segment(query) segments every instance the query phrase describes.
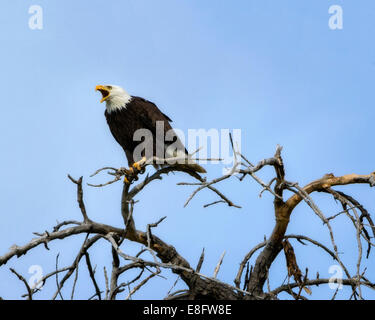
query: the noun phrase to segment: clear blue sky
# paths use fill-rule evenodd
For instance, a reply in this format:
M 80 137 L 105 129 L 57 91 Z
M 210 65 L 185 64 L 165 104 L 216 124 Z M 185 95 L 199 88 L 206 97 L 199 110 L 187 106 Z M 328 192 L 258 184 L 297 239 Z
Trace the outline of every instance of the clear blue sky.
M 122 166 L 126 164 L 123 152 L 111 136 L 103 115 L 104 105 L 99 103 L 99 94 L 93 91 L 96 84 L 110 83 L 121 85 L 131 93 L 153 101 L 174 120 L 174 126 L 186 131 L 190 128 L 240 128 L 242 132 L 242 152 L 254 162 L 273 155 L 276 144 L 284 145 L 284 159 L 288 180 L 304 184 L 330 172 L 339 175 L 355 172 L 365 174 L 374 171 L 374 99 L 375 45 L 373 40 L 375 4 L 372 0 L 352 1 L 248 0 L 226 1 L 210 0 L 162 1 L 140 0 L 109 1 L 5 0 L 0 3 L 0 76 L 1 99 L 0 135 L 1 255 L 13 244 L 23 245 L 33 237 L 32 232 L 50 230 L 57 220 L 80 219 L 75 197 L 75 188 L 66 177 L 67 173 L 77 178 L 82 174 L 89 183 L 103 182 L 104 177 L 89 180 L 90 173 L 105 165 Z M 156 183 L 142 194 L 136 207 L 135 220 L 140 229 L 164 216 L 168 216 L 155 233 L 178 250 L 192 265 L 196 264 L 203 246 L 206 250 L 206 259 L 202 272 L 211 275 L 222 252 L 227 251 L 219 278 L 232 283 L 243 256 L 272 230 L 274 220 L 271 194 L 258 198 L 260 186 L 249 179 L 241 183 L 234 179 L 219 186 L 221 191 L 244 208 L 240 210 L 221 205 L 203 209 L 202 205 L 216 198 L 207 191 L 197 196 L 188 208 L 182 208 L 192 189 L 174 184 L 190 179 L 180 173 Z M 46 273 L 54 269 L 55 255 L 60 251 L 60 266 L 71 264 L 84 238 L 79 237 L 63 242 L 50 243 L 50 253 L 42 247 L 0 269 L 0 296 L 17 299 L 25 288 L 6 268 L 12 265 L 27 278 L 30 265 L 40 265 Z M 120 206 L 121 182 L 102 189 L 84 188 L 89 217 L 100 222 L 121 226 Z M 308 207 L 302 204 L 294 213 L 287 233 L 306 234 L 329 245 L 328 233 Z M 308 266 L 311 275 L 319 270 L 321 277 L 329 277 L 328 269 L 334 262 L 311 246 L 294 245 L 302 271 Z M 342 216 L 334 225 L 343 260 L 351 263 L 351 272 L 355 271 L 356 253 L 355 231 Z M 177 277 L 166 274 L 170 280 L 155 279 L 133 298 L 163 298 Z M 109 245 L 104 243 L 94 247 L 91 256 L 97 267 L 99 283 L 104 286 L 103 265 L 110 269 Z M 374 191 L 366 186 L 343 187 L 371 210 L 375 210 Z M 330 30 L 328 8 L 334 4 L 342 5 L 344 12 L 344 30 Z M 30 30 L 28 9 L 35 3 L 44 9 L 44 30 Z M 286 275 L 284 259 L 279 257 L 271 270 L 271 286 L 275 287 Z M 322 195 L 315 195 L 326 216 L 339 212 L 341 207 Z M 81 283 L 77 289 L 77 298 L 92 296 L 94 289 L 84 284 L 88 274 L 81 265 Z M 312 288 L 315 298 L 328 298 L 334 293 L 326 287 Z M 37 297 L 47 298 L 55 288 L 52 280 Z M 209 179 L 221 173 L 220 165 L 207 166 Z M 140 245 L 128 244 L 129 252 L 135 252 Z M 364 263 L 371 272 L 375 267 L 371 260 Z M 266 180 L 271 170 L 261 176 Z

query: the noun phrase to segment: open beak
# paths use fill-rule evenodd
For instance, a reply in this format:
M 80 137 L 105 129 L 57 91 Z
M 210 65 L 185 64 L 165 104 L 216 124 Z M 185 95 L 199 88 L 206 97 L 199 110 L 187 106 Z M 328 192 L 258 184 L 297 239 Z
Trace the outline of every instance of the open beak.
M 110 95 L 110 88 L 109 90 L 108 86 L 101 85 L 97 85 L 95 88 L 95 91 L 100 91 L 102 95 L 101 103 L 105 101 Z

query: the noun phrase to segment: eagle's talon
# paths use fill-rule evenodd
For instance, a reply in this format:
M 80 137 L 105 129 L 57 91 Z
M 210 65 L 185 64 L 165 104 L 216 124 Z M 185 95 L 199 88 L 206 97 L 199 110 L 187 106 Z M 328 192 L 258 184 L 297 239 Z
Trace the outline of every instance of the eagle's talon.
M 133 165 L 133 166 L 132 170 L 134 167 L 139 173 L 142 169 L 141 165 L 137 162 L 136 161 Z
M 119 173 L 123 175 L 131 176 L 134 172 L 133 168 L 130 168 L 128 169 L 124 167 L 120 167 L 122 168 L 118 169 L 118 173 Z
M 146 157 L 142 157 L 142 159 L 138 161 L 133 164 L 133 168 L 134 168 L 139 172 L 143 173 L 145 169 L 144 163 L 145 165 L 146 161 Z
M 124 178 L 124 183 L 130 185 L 133 181 L 137 181 L 139 179 L 138 177 L 138 173 L 145 168 L 141 168 L 141 170 L 137 170 L 139 169 L 133 164 L 134 165 L 128 168 L 130 169 L 123 168 L 119 169 L 121 170 L 121 173 L 123 173 L 125 177 Z

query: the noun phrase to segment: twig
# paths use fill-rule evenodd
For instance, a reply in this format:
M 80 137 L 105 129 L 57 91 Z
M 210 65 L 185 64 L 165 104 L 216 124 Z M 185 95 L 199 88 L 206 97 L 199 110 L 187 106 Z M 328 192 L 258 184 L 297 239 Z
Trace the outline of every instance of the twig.
M 222 264 L 226 251 L 224 251 L 221 256 L 217 265 L 215 268 L 213 276 L 213 278 L 216 278 Z
M 104 271 L 105 285 L 106 286 L 105 299 L 108 300 L 109 298 L 109 283 L 108 276 L 105 266 L 103 267 Z
M 78 180 L 73 179 L 69 174 L 68 177 L 71 181 L 77 185 L 77 199 L 79 206 L 80 209 L 84 219 L 84 222 L 88 222 L 90 221 L 88 217 L 83 199 L 83 195 L 82 182 L 83 179 L 82 175 Z
M 55 277 L 56 281 L 57 291 L 61 299 L 61 300 L 65 300 L 64 299 L 61 293 L 58 277 L 58 273 L 56 271 Z M 58 264 L 59 252 L 56 257 L 56 270 L 58 270 Z
M 142 281 L 135 287 L 133 289 L 126 298 L 125 300 L 129 300 L 131 296 L 143 286 L 152 278 L 160 273 L 160 270 L 158 270 L 154 273 L 153 273 L 146 278 Z
M 77 264 L 75 270 L 75 276 L 72 288 L 71 296 L 71 300 L 73 300 L 75 291 L 76 285 L 78 278 L 79 264 Z
M 24 277 L 17 273 L 15 269 L 11 268 L 10 267 L 10 271 L 15 274 L 18 278 L 20 280 L 23 282 L 27 290 L 28 294 L 28 300 L 32 300 L 32 298 L 33 294 L 31 289 L 29 285 L 25 279 Z
M 90 257 L 87 251 L 84 253 L 86 260 L 86 262 L 90 277 L 94 286 L 95 290 L 99 300 L 101 300 L 101 292 L 97 284 L 95 277 L 94 271 L 93 271 L 90 259 Z
M 202 266 L 204 261 L 205 255 L 205 248 L 203 248 L 202 251 L 201 255 L 198 262 L 196 269 L 196 272 L 200 272 Z

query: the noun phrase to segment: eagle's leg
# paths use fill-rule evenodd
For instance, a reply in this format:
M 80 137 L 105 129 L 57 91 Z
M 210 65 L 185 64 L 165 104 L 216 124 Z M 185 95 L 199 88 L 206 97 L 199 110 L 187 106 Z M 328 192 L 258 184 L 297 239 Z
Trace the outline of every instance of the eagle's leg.
M 118 170 L 118 172 L 119 174 L 124 175 L 124 183 L 129 184 L 131 184 L 132 181 L 136 179 L 134 179 L 135 174 L 134 169 L 132 167 L 126 168 L 123 167 Z
M 129 184 L 130 185 L 135 179 L 135 181 L 139 179 L 138 178 L 136 170 L 135 171 L 133 167 L 128 168 L 130 169 L 125 169 L 125 173 L 124 182 L 125 184 Z
M 125 176 L 124 179 L 124 183 L 127 184 L 131 184 L 132 181 L 137 180 L 138 180 L 138 173 L 144 173 L 145 169 L 144 163 L 145 165 L 146 161 L 146 157 L 143 157 L 142 159 L 137 162 L 133 163 L 128 169 L 123 168 L 122 171 L 123 171 Z
M 139 172 L 142 172 L 143 174 L 144 168 L 144 164 L 145 164 L 147 159 L 145 158 L 147 157 L 142 157 L 142 159 L 137 162 L 136 162 L 131 166 L 134 168 Z

